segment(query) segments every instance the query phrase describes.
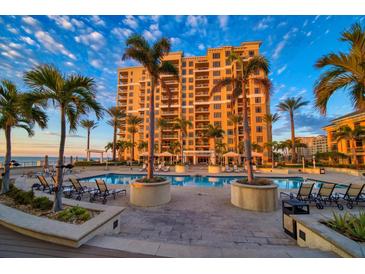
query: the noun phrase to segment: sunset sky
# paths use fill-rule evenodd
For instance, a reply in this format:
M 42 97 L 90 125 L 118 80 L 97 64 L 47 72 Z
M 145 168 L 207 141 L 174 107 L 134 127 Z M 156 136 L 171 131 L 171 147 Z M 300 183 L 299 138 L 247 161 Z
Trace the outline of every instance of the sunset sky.
M 298 112 L 295 118 L 297 136 L 306 136 L 323 134 L 321 127 L 327 124 L 332 118 L 353 111 L 345 92 L 337 94 L 330 100 L 327 118 L 320 116 L 313 106 L 313 86 L 320 72 L 314 66 L 315 61 L 324 54 L 334 51 L 347 51 L 347 45 L 339 41 L 340 33 L 356 22 L 365 23 L 364 17 L 358 16 L 0 16 L 0 79 L 8 79 L 14 81 L 22 91 L 27 89 L 22 80 L 24 72 L 41 63 L 52 63 L 65 73 L 77 73 L 95 78 L 97 86 L 97 99 L 106 108 L 115 105 L 117 84 L 117 68 L 135 63 L 121 61 L 126 37 L 133 33 L 141 34 L 151 42 L 163 36 L 171 39 L 174 51 L 183 51 L 185 55 L 205 55 L 207 48 L 228 45 L 238 45 L 244 41 L 262 40 L 261 53 L 269 59 L 271 64 L 271 72 L 269 76 L 274 86 L 271 102 L 271 111 L 276 112 L 276 103 L 289 96 L 302 96 L 312 103 Z M 49 127 L 44 130 L 36 129 L 35 137 L 29 138 L 23 130 L 13 130 L 13 154 L 18 156 L 57 155 L 59 140 L 60 118 L 57 110 L 50 105 L 47 111 L 49 118 Z M 68 134 L 66 145 L 66 155 L 85 155 L 86 133 L 81 127 L 77 133 Z M 112 128 L 101 119 L 98 127 L 92 131 L 91 147 L 97 149 L 102 149 L 112 138 Z M 283 114 L 281 119 L 274 127 L 274 140 L 288 139 L 290 130 L 287 115 Z M 4 131 L 0 131 L 0 155 L 4 156 L 5 148 Z

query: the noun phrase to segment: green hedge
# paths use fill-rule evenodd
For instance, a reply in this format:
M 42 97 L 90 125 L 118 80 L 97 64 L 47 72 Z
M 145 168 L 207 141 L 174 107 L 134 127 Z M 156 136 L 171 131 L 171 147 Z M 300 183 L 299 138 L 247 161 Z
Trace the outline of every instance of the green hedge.
M 34 195 L 33 191 L 24 191 L 15 187 L 14 185 L 10 185 L 9 190 L 5 195 L 11 198 L 12 198 L 15 203 L 19 205 L 31 205 L 33 208 L 43 210 L 49 210 L 53 207 L 53 202 L 51 201 L 46 197 L 34 197 Z

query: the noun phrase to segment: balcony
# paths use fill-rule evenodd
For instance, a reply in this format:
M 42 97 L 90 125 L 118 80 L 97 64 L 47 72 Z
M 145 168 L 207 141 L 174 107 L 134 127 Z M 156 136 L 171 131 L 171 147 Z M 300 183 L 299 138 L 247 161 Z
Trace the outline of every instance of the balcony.
M 195 85 L 195 88 L 208 88 L 209 86 L 209 84 L 205 83 L 207 84 L 199 84 Z
M 205 96 L 203 97 L 209 96 L 209 92 L 198 92 L 194 95 L 197 97 L 202 97 Z
M 163 134 L 162 137 L 162 139 L 177 139 L 178 138 L 178 134 Z
M 195 117 L 195 120 L 198 121 L 205 121 L 209 120 L 209 115 L 199 115 Z
M 170 115 L 168 116 L 173 115 L 177 115 L 180 113 L 176 111 L 163 111 L 161 114 L 162 116 L 167 115 L 165 116 Z
M 209 108 L 196 108 L 195 113 L 209 113 Z

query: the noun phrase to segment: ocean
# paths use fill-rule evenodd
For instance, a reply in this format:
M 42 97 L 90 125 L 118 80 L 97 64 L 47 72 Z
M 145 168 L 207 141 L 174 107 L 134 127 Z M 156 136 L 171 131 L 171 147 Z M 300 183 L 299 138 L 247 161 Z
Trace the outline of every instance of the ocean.
M 15 156 L 11 158 L 21 165 L 22 166 L 36 166 L 38 161 L 44 161 L 44 155 L 43 157 L 37 156 L 33 157 L 25 156 Z M 53 157 L 49 156 L 48 159 L 49 165 L 56 165 L 58 157 Z M 6 157 L 0 156 L 0 163 L 4 164 L 5 158 Z M 66 157 L 66 164 L 70 162 L 70 157 Z M 86 158 L 82 157 L 78 157 L 78 160 L 83 160 Z M 73 160 L 77 159 L 75 158 L 77 157 L 73 157 Z

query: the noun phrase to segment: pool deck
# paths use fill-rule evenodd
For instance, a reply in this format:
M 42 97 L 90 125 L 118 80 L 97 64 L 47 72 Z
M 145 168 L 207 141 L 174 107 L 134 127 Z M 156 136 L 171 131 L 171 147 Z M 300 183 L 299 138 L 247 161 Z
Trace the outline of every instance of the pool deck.
M 260 213 L 241 210 L 231 205 L 230 200 L 230 187 L 214 188 L 185 187 L 172 186 L 172 199 L 170 203 L 162 206 L 147 208 L 141 208 L 130 205 L 129 200 L 129 187 L 124 185 L 127 189 L 127 196 L 119 196 L 116 200 L 110 199 L 107 204 L 126 207 L 122 220 L 120 233 L 115 236 L 98 236 L 86 244 L 91 246 L 149 255 L 173 257 L 335 257 L 335 254 L 321 251 L 298 247 L 295 241 L 283 232 L 281 218 L 282 218 L 281 207 L 276 211 L 271 213 Z M 273 177 L 301 177 L 344 184 L 362 181 L 359 177 L 336 173 L 322 174 L 295 174 L 285 175 L 277 174 L 257 173 L 256 176 Z M 86 170 L 72 175 L 82 178 L 106 173 L 141 174 L 137 168 L 119 168 L 109 167 L 109 170 Z M 189 170 L 188 175 L 210 175 L 205 170 Z M 224 173 L 220 175 L 236 176 L 244 174 L 232 173 Z M 179 175 L 173 172 L 156 173 L 158 174 Z M 34 179 L 27 179 L 26 185 L 30 186 Z M 319 211 L 314 207 L 310 207 L 313 213 Z M 324 211 L 338 210 L 333 208 L 329 208 Z M 113 188 L 118 188 L 118 185 L 109 185 Z

